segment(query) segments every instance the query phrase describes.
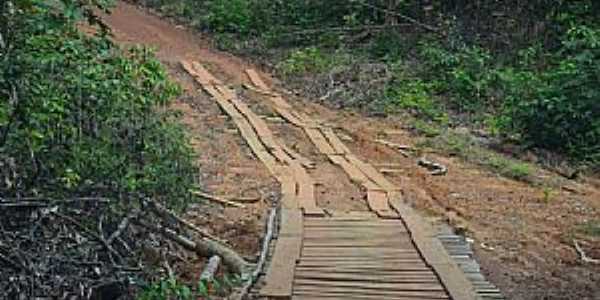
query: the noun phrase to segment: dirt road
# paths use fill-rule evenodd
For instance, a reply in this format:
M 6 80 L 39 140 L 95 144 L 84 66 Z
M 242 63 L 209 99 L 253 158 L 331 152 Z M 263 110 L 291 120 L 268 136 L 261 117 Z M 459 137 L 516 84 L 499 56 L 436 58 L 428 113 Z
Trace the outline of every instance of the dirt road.
M 292 105 L 308 116 L 333 128 L 356 157 L 375 166 L 396 169 L 387 177 L 396 185 L 402 187 L 404 199 L 433 220 L 445 221 L 450 215 L 461 221 L 474 241 L 475 252 L 487 278 L 499 287 L 508 299 L 600 299 L 600 270 L 598 266 L 583 265 L 572 245 L 571 234 L 585 220 L 600 220 L 600 193 L 596 187 L 577 183 L 575 189 L 558 189 L 549 202 L 543 188 L 502 178 L 452 158 L 428 152 L 428 157 L 449 166 L 449 174 L 445 176 L 430 176 L 427 171 L 417 167 L 415 157 L 404 157 L 394 150 L 373 141 L 381 137 L 400 144 L 414 145 L 413 138 L 401 129 L 402 120 L 368 118 L 349 111 L 332 111 L 303 99 L 288 95 L 282 90 Z M 121 2 L 112 15 L 104 18 L 114 31 L 115 39 L 124 44 L 142 44 L 155 47 L 159 58 L 167 65 L 174 80 L 178 81 L 186 92 L 173 107 L 182 111 L 182 120 L 191 130 L 193 143 L 203 175 L 199 180 L 206 189 L 220 195 L 239 196 L 260 196 L 263 201 L 241 208 L 214 208 L 191 209 L 186 217 L 198 225 L 210 227 L 213 233 L 230 241 L 235 248 L 247 255 L 256 254 L 267 208 L 281 197 L 279 185 L 262 162 L 257 161 L 236 128 L 211 97 L 201 91 L 193 79 L 179 66 L 182 60 L 200 61 L 213 74 L 228 84 L 238 87 L 249 82 L 244 70 L 254 67 L 243 59 L 212 49 L 208 40 L 186 28 L 161 19 L 143 10 Z M 283 141 L 285 145 L 315 163 L 316 168 L 309 171 L 316 183 L 316 202 L 319 207 L 332 211 L 369 211 L 365 193 L 338 167 L 321 154 L 299 128 L 281 120 L 257 97 L 247 97 L 250 108 L 266 120 L 275 137 Z M 197 264 L 182 263 L 178 268 L 186 270 L 192 280 L 197 272 Z M 585 245 L 589 255 L 600 256 L 600 245 L 593 241 Z M 266 73 L 260 73 L 269 86 L 284 86 Z

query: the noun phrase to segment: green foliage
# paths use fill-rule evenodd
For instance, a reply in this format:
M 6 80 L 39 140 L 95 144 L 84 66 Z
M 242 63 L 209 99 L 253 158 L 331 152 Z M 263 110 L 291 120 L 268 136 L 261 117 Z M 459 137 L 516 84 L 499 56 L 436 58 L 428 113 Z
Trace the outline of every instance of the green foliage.
M 586 235 L 593 237 L 600 237 L 600 220 L 591 220 L 589 221 L 584 223 L 578 227 L 578 231 Z
M 537 74 L 527 70 L 518 72 L 512 71 L 505 72 L 502 77 L 506 93 L 501 125 L 505 131 L 518 133 L 526 140 L 539 146 L 561 151 L 569 154 L 573 157 L 595 161 L 600 160 L 600 92 L 597 87 L 600 82 L 600 29 L 594 29 L 584 26 L 575 26 L 568 31 L 561 50 L 553 65 L 542 72 Z
M 137 300 L 189 300 L 194 299 L 193 294 L 190 288 L 184 284 L 180 283 L 174 278 L 171 278 L 162 280 L 153 284 L 148 287 L 138 296 Z
M 529 164 L 521 162 L 514 160 L 508 159 L 500 155 L 493 155 L 487 158 L 482 162 L 489 166 L 498 173 L 506 177 L 518 180 L 527 180 L 531 176 L 533 172 L 533 168 Z
M 490 105 L 491 97 L 489 97 L 490 89 L 495 79 L 495 75 L 491 63 L 491 56 L 489 52 L 484 49 L 475 46 L 467 47 L 462 47 L 454 51 L 445 49 L 439 45 L 430 43 L 425 43 L 421 45 L 419 53 L 422 60 L 424 62 L 422 71 L 425 77 L 431 80 L 436 88 L 438 93 L 447 93 L 450 104 L 460 112 L 476 113 L 485 111 Z
M 246 0 L 214 0 L 208 2 L 208 13 L 206 16 L 206 24 L 208 28 L 217 32 L 233 32 L 241 34 L 248 34 L 251 28 L 253 17 L 251 9 L 251 2 Z
M 168 80 L 166 72 L 148 49 L 133 48 L 124 53 L 103 35 L 91 37 L 80 34 L 71 20 L 85 15 L 89 3 L 103 7 L 109 1 L 63 1 L 64 7 L 44 6 L 35 1 L 13 13 L 2 15 L 13 25 L 9 40 L 10 48 L 4 48 L 0 68 L 0 163 L 2 167 L 0 185 L 1 194 L 8 196 L 24 196 L 58 197 L 98 195 L 125 201 L 131 195 L 153 197 L 177 206 L 189 198 L 188 189 L 192 187 L 195 170 L 192 161 L 192 152 L 182 128 L 173 121 L 174 115 L 165 108 L 180 89 Z
M 318 73 L 323 71 L 333 65 L 333 60 L 325 55 L 319 48 L 313 47 L 309 47 L 304 49 L 293 51 L 289 57 L 277 65 L 277 69 L 285 75 L 302 75 L 308 73 Z
M 398 67 L 395 73 L 394 80 L 389 84 L 384 96 L 384 102 L 385 108 L 388 112 L 392 112 L 400 110 L 408 111 L 414 115 L 431 121 L 435 121 L 443 123 L 447 123 L 447 116 L 444 112 L 444 110 L 439 101 L 434 101 L 432 90 L 434 86 L 430 83 L 426 83 L 418 77 L 410 76 L 404 68 Z
M 242 282 L 241 278 L 237 275 L 233 276 L 226 274 L 219 278 L 215 278 L 209 282 L 199 281 L 196 287 L 192 288 L 188 285 L 180 282 L 173 278 L 162 279 L 145 287 L 141 294 L 136 298 L 139 300 L 180 300 L 203 299 L 222 298 L 219 296 L 229 294 L 235 288 L 239 286 Z
M 591 0 L 571 1 L 495 1 L 489 0 L 467 1 L 356 1 L 252 0 L 248 1 L 202 0 L 141 0 L 155 7 L 173 7 L 193 24 L 219 34 L 218 44 L 225 48 L 260 56 L 273 55 L 279 61 L 282 53 L 293 53 L 276 67 L 284 74 L 302 76 L 324 72 L 336 65 L 326 54 L 341 49 L 353 53 L 354 60 L 369 58 L 364 63 L 385 63 L 391 67 L 400 60 L 412 72 L 394 78 L 386 87 L 374 86 L 372 95 L 383 94 L 375 104 L 367 106 L 394 112 L 408 111 L 423 119 L 422 127 L 439 118 L 444 123 L 464 123 L 493 126 L 489 130 L 501 136 L 519 139 L 527 146 L 543 147 L 561 152 L 577 160 L 596 162 L 600 161 L 598 82 L 599 56 L 598 51 L 600 2 Z M 410 19 L 441 29 L 436 34 L 426 33 L 421 25 L 397 26 Z M 386 13 L 386 8 L 409 18 Z M 6 118 L 0 108 L 0 124 Z M 341 91 L 351 100 L 355 95 Z M 434 130 L 424 130 L 431 136 Z

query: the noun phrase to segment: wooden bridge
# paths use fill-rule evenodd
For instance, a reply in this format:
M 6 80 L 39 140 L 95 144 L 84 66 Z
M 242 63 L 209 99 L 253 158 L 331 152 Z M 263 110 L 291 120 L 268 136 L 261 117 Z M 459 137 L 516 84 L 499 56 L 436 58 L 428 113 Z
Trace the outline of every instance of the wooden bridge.
M 287 146 L 275 137 L 266 122 L 257 115 L 237 96 L 236 92 L 211 74 L 200 63 L 183 61 L 183 67 L 219 105 L 232 120 L 255 155 L 280 183 L 282 196 L 277 237 L 270 259 L 268 270 L 255 294 L 257 298 L 270 299 L 462 299 L 502 299 L 500 292 L 481 275 L 467 243 L 458 236 L 451 235 L 438 238 L 438 233 L 402 200 L 402 188 L 394 185 L 370 164 L 360 159 L 348 149 L 332 129 L 314 120 L 309 116 L 297 110 L 266 84 L 254 70 L 247 70 L 249 83 L 246 87 L 263 96 L 271 108 L 284 119 L 301 129 L 319 152 L 344 171 L 346 175 L 364 191 L 370 212 L 346 212 L 326 211 L 319 207 L 315 198 L 315 183 L 308 171 L 314 165 L 311 161 Z

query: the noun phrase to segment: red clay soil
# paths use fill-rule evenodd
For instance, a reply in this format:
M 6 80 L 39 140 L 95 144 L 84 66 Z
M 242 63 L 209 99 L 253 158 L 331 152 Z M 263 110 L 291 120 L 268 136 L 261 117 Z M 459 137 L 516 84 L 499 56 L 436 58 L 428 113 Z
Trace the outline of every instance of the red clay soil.
M 583 264 L 573 245 L 573 238 L 577 238 L 589 256 L 600 257 L 600 238 L 583 237 L 575 231 L 578 225 L 590 220 L 600 220 L 600 189 L 583 183 L 569 182 L 567 188 L 557 190 L 550 198 L 546 197 L 543 188 L 503 178 L 452 157 L 429 153 L 427 157 L 447 165 L 450 172 L 445 176 L 432 176 L 417 166 L 415 157 L 407 158 L 373 140 L 392 129 L 394 133 L 386 139 L 411 146 L 416 140 L 401 129 L 401 120 L 393 119 L 370 118 L 348 111 L 333 111 L 303 99 L 293 98 L 289 102 L 314 118 L 332 125 L 347 137 L 346 143 L 354 153 L 373 164 L 399 170 L 388 177 L 404 189 L 405 198 L 422 213 L 441 220 L 460 220 L 461 225 L 474 240 L 476 254 L 485 274 L 510 299 L 600 299 L 600 265 Z M 242 254 L 253 257 L 258 251 L 265 217 L 271 204 L 278 199 L 279 191 L 277 184 L 260 161 L 256 160 L 230 120 L 221 112 L 216 103 L 201 91 L 178 64 L 183 59 L 197 60 L 208 66 L 212 73 L 236 87 L 247 81 L 243 70 L 253 66 L 244 60 L 211 48 L 211 43 L 199 34 L 129 4 L 119 3 L 111 15 L 103 17 L 113 30 L 115 40 L 123 44 L 143 44 L 156 48 L 158 58 L 165 63 L 173 79 L 183 87 L 184 93 L 172 107 L 182 112 L 181 120 L 190 130 L 193 145 L 197 152 L 202 175 L 199 180 L 206 191 L 230 197 L 260 197 L 260 201 L 241 208 L 223 208 L 216 204 L 202 205 L 190 208 L 185 217 L 225 239 Z M 300 130 L 286 123 L 269 121 L 272 130 L 290 147 L 316 163 L 316 168 L 309 173 L 317 182 L 317 202 L 324 208 L 340 210 L 366 210 L 364 195 L 342 172 L 319 155 Z M 261 103 L 260 97 L 249 92 L 240 92 L 254 111 L 265 116 L 275 115 Z M 182 263 L 180 267 L 190 280 L 195 280 L 202 262 Z M 280 87 L 280 82 L 263 72 L 262 77 Z

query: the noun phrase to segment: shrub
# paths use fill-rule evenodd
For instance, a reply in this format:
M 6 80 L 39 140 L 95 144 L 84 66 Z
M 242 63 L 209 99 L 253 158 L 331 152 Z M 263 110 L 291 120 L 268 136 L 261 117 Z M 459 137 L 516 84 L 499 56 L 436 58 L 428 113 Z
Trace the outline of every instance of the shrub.
M 19 14 L 11 17 L 13 28 L 10 53 L 0 63 L 0 138 L 0 194 L 7 197 L 33 196 L 53 198 L 96 195 L 122 200 L 129 199 L 129 195 L 154 197 L 176 205 L 189 198 L 187 190 L 193 185 L 195 169 L 192 163 L 192 152 L 183 129 L 173 121 L 173 116 L 166 107 L 180 89 L 168 80 L 166 72 L 148 49 L 136 48 L 123 52 L 102 35 L 93 37 L 82 35 L 62 12 L 42 6 L 17 10 Z
M 293 51 L 289 57 L 277 65 L 277 69 L 285 75 L 301 75 L 309 72 L 316 73 L 324 71 L 333 64 L 332 58 L 327 57 L 318 47 L 309 47 L 307 48 Z
M 438 92 L 447 94 L 449 103 L 457 110 L 461 112 L 475 113 L 484 112 L 493 106 L 489 101 L 490 89 L 494 82 L 495 78 L 491 62 L 491 54 L 486 50 L 477 46 L 463 47 L 453 51 L 444 48 L 438 44 L 433 43 L 424 43 L 420 46 L 419 55 L 424 63 L 421 69 L 422 75 L 432 81 Z
M 600 160 L 600 92 L 597 88 L 600 80 L 600 29 L 593 29 L 586 26 L 575 26 L 567 34 L 560 55 L 554 64 L 538 75 L 528 71 L 512 72 L 510 76 L 503 76 L 504 84 L 506 88 L 506 98 L 501 125 L 505 131 L 518 133 L 526 140 L 538 146 L 565 152 L 576 158 L 596 161 Z
M 413 115 L 432 121 L 447 122 L 447 117 L 440 102 L 433 99 L 432 92 L 432 84 L 426 83 L 420 79 L 407 74 L 407 72 L 401 69 L 395 72 L 394 80 L 389 84 L 385 92 L 384 99 L 385 109 L 391 113 L 400 109 L 409 111 Z

